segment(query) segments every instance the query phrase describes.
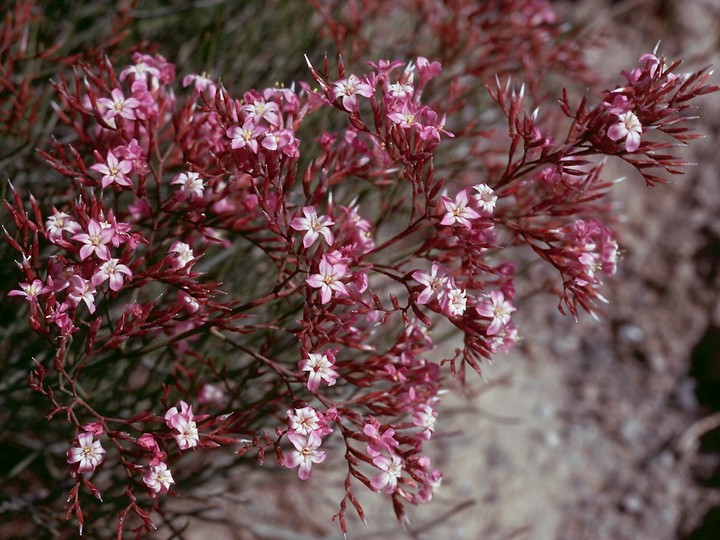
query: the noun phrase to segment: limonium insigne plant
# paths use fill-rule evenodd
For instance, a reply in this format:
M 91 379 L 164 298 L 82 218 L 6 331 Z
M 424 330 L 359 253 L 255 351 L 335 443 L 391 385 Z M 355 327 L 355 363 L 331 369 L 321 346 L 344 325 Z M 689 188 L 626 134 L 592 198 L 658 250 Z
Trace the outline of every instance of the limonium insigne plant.
M 335 517 L 344 533 L 348 508 L 365 518 L 355 492 L 366 488 L 390 499 L 400 521 L 405 518 L 405 504 L 428 504 L 443 478 L 424 449 L 435 430 L 440 394 L 450 373 L 464 383 L 467 367 L 480 373 L 483 362 L 511 349 L 517 341 L 515 260 L 526 251 L 556 271 L 560 311 L 574 315 L 598 310 L 603 275 L 613 275 L 618 257 L 606 195 L 612 184 L 602 176 L 605 157 L 616 157 L 635 167 L 649 185 L 687 164 L 668 150 L 695 137 L 684 114 L 692 99 L 718 89 L 707 84 L 708 72 L 683 73 L 656 53 L 646 53 L 612 90 L 574 102 L 565 91 L 556 106 L 566 119 L 562 134 L 557 117 L 527 106 L 524 88 L 499 77 L 487 88 L 497 114 L 491 127 L 466 118 L 457 85 L 443 86 L 443 64 L 424 55 L 402 60 L 370 59 L 363 71 L 308 60 L 308 82 L 233 93 L 207 74 L 176 74 L 176 66 L 160 55 L 135 52 L 130 63 L 116 67 L 108 59 L 78 64 L 73 75 L 55 78 L 56 111 L 63 135 L 40 152 L 57 176 L 54 191 L 35 195 L 10 188 L 5 239 L 17 253 L 18 283 L 8 294 L 27 307 L 29 327 L 45 341 L 29 362 L 28 386 L 46 408 L 38 411 L 61 442 L 67 506 L 57 512 L 99 538 L 114 526 L 116 537 L 153 531 L 168 497 L 190 489 L 197 462 L 182 457 L 231 450 L 238 464 L 273 462 L 306 481 L 331 452 L 345 457 L 345 493 Z M 446 358 L 434 351 L 434 334 L 450 326 L 462 335 L 462 345 Z M 458 148 L 481 167 L 463 170 L 443 152 Z M 492 147 L 486 133 L 501 122 L 506 145 Z M 527 11 L 547 25 L 547 11 Z M 332 129 L 313 119 L 331 118 Z M 442 162 L 452 174 L 439 173 Z

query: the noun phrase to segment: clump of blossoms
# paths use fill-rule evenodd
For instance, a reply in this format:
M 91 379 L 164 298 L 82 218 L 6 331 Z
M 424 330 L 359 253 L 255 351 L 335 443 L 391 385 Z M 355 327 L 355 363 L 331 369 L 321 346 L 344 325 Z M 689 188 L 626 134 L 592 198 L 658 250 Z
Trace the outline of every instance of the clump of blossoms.
M 498 79 L 490 94 L 506 121 L 508 146 L 492 156 L 506 161 L 484 173 L 442 174 L 435 166 L 449 140 L 480 152 L 474 132 L 446 128 L 449 113 L 423 100 L 423 89 L 442 74 L 442 64 L 420 56 L 411 62 L 378 60 L 362 73 L 309 69 L 316 88 L 306 83 L 233 93 L 204 75 L 185 76 L 182 90 L 175 85 L 175 67 L 161 56 L 136 53 L 132 64 L 117 71 L 109 62 L 83 68 L 77 80 L 57 80 L 59 118 L 74 144 L 55 143 L 41 155 L 65 181 L 66 189 L 45 201 L 13 191 L 6 205 L 16 228 L 5 237 L 18 253 L 21 278 L 12 294 L 28 304 L 30 327 L 47 341 L 47 354 L 37 356 L 29 385 L 52 406 L 48 417 L 65 423 L 70 489 L 67 512 L 82 525 L 96 510 L 80 493 L 114 501 L 116 533 L 151 531 L 168 490 L 181 494 L 193 476 L 191 459 L 176 467 L 183 455 L 231 450 L 239 463 L 251 456 L 263 464 L 268 452 L 304 481 L 335 452 L 346 460 L 345 494 L 336 517 L 345 533 L 347 504 L 365 516 L 354 492 L 361 486 L 390 498 L 400 520 L 405 518 L 404 504 L 429 503 L 442 480 L 424 446 L 435 433 L 445 370 L 464 382 L 466 366 L 480 373 L 483 362 L 511 349 L 518 339 L 514 253 L 521 247 L 557 271 L 561 311 L 595 311 L 603 276 L 614 273 L 619 248 L 607 218 L 609 182 L 602 178 L 603 157 L 616 156 L 636 167 L 649 184 L 661 180 L 648 172 L 654 167 L 673 174 L 683 162 L 660 151 L 671 145 L 653 136 L 661 132 L 684 143 L 693 137 L 682 114 L 691 99 L 712 91 L 704 71 L 679 76 L 660 56 L 646 54 L 624 83 L 591 104 L 587 97 L 574 107 L 566 94 L 560 105 L 570 124 L 561 140 L 548 135 L 537 114 L 526 110 L 523 92 Z M 433 330 L 454 327 L 464 339 L 451 357 L 441 358 L 434 351 Z M 305 120 L 322 109 L 345 121 L 337 131 L 307 131 Z M 108 375 L 124 390 L 117 399 L 92 401 Z

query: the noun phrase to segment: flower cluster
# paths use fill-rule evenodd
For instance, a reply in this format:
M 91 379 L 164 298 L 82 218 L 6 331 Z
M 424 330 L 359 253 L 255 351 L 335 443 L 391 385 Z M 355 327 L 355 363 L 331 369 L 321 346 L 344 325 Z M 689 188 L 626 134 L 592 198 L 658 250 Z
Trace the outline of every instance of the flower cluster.
M 307 60 L 314 83 L 247 91 L 239 98 L 205 74 L 188 74 L 175 92 L 175 66 L 159 55 L 136 53 L 131 64 L 117 71 L 109 61 L 79 67 L 77 81 L 57 80 L 59 118 L 75 144 L 56 142 L 41 155 L 70 188 L 46 200 L 25 199 L 14 188 L 6 207 L 16 227 L 6 240 L 19 254 L 20 283 L 9 295 L 25 298 L 31 327 L 52 345 L 30 375 L 30 386 L 52 405 L 51 418 L 67 418 L 72 442 L 66 456 L 75 485 L 68 500 L 68 514 L 84 519 L 78 490 L 83 486 L 100 498 L 89 478 L 101 466 L 114 501 L 125 501 L 116 513 L 120 536 L 128 513 L 137 515 L 146 531 L 153 527 L 150 516 L 176 481 L 181 488 L 194 472 L 174 465 L 182 454 L 226 447 L 264 463 L 268 451 L 305 481 L 335 451 L 347 461 L 346 491 L 337 516 L 344 532 L 347 502 L 364 515 L 353 490 L 361 485 L 390 498 L 401 520 L 404 503 L 428 503 L 443 479 L 426 452 L 436 427 L 444 364 L 463 383 L 466 367 L 481 372 L 483 361 L 512 348 L 518 339 L 515 254 L 521 248 L 561 274 L 560 309 L 593 311 L 601 297 L 599 272 L 613 274 L 619 250 L 608 221 L 607 183 L 601 177 L 603 156 L 618 156 L 638 168 L 649 183 L 648 161 L 672 173 L 680 163 L 654 151 L 663 145 L 650 137 L 653 129 L 687 141 L 680 114 L 690 98 L 711 91 L 702 72 L 678 78 L 657 55 L 644 56 L 623 87 L 610 91 L 592 108 L 585 99 L 573 111 L 565 94 L 560 108 L 573 122 L 564 141 L 549 134 L 538 113 L 526 113 L 524 92 L 499 79 L 489 92 L 507 124 L 508 148 L 495 149 L 459 116 L 451 132 L 446 125 L 461 105 L 431 99 L 433 84 L 444 86 L 442 63 L 419 56 L 410 62 L 380 60 L 370 64 L 367 73 L 318 70 Z M 449 327 L 461 334 L 462 343 L 449 358 L 437 357 L 432 330 Z M 107 384 L 107 377 L 119 378 L 130 396 L 93 404 L 92 391 Z M 544 27 L 552 17 L 535 9 L 518 11 L 522 24 Z M 338 128 L 327 132 L 305 120 L 320 111 L 336 116 Z M 443 151 L 450 144 L 467 154 L 466 170 L 459 172 Z

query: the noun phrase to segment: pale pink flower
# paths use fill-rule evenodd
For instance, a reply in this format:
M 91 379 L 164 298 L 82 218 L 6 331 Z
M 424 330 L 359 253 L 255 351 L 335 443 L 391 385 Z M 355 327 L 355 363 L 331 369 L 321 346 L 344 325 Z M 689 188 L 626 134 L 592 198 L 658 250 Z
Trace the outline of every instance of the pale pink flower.
M 96 308 L 95 305 L 95 299 L 96 289 L 89 281 L 77 275 L 72 275 L 69 280 L 69 285 L 67 291 L 67 297 L 73 306 L 73 307 L 77 307 L 81 301 L 85 303 L 90 313 L 94 314 Z
M 165 417 L 166 426 L 179 432 L 173 435 L 179 447 L 183 450 L 197 446 L 199 440 L 199 436 L 192 408 L 185 401 L 180 401 L 180 411 L 174 406 L 166 412 Z
M 146 81 L 149 74 L 150 75 L 159 79 L 160 77 L 160 72 L 156 67 L 148 65 L 148 64 L 142 61 L 138 61 L 135 65 L 128 66 L 121 71 L 120 76 L 121 81 L 125 79 L 129 75 L 133 75 L 135 81 Z
M 463 189 L 456 196 L 454 201 L 446 196 L 441 197 L 446 213 L 440 223 L 443 225 L 450 225 L 459 224 L 471 230 L 472 226 L 470 221 L 481 217 L 476 211 L 469 207 L 469 202 L 467 190 Z
M 416 125 L 422 128 L 422 125 L 418 123 L 421 113 L 413 102 L 402 102 L 401 109 L 392 111 L 387 115 L 390 120 L 404 129 L 408 129 Z
M 466 309 L 467 304 L 466 291 L 458 288 L 452 284 L 448 289 L 442 303 L 447 311 L 451 316 L 458 317 L 463 315 Z
M 639 148 L 641 140 L 642 126 L 636 115 L 632 111 L 618 114 L 619 121 L 608 129 L 607 135 L 612 141 L 617 141 L 625 137 L 625 147 L 628 152 L 634 152 Z
M 363 432 L 369 439 L 366 449 L 367 454 L 372 457 L 381 455 L 384 450 L 392 455 L 399 446 L 399 442 L 394 438 L 395 430 L 391 428 L 387 428 L 381 431 L 381 427 L 377 419 L 371 418 L 370 422 L 363 425 Z
M 116 88 L 111 91 L 112 99 L 104 98 L 100 98 L 96 101 L 107 109 L 104 114 L 104 118 L 108 120 L 112 119 L 116 116 L 120 116 L 127 119 L 135 119 L 136 115 L 134 109 L 140 105 L 140 102 L 136 99 L 132 97 L 126 99 L 121 89 Z
M 303 239 L 303 245 L 305 249 L 309 248 L 317 239 L 319 235 L 322 235 L 328 245 L 332 246 L 334 239 L 333 233 L 328 226 L 335 224 L 329 217 L 325 215 L 318 217 L 315 208 L 311 206 L 307 206 L 303 208 L 304 217 L 296 217 L 291 221 L 290 226 L 297 231 L 307 231 Z
M 381 470 L 382 472 L 373 477 L 371 481 L 371 485 L 373 489 L 379 492 L 384 489 L 385 493 L 390 494 L 394 492 L 397 488 L 397 482 L 401 475 L 403 467 L 402 460 L 399 456 L 393 454 L 389 457 L 380 455 L 373 458 L 373 464 Z
M 356 75 L 352 74 L 347 78 L 333 83 L 333 95 L 334 99 L 341 98 L 342 104 L 345 109 L 351 112 L 357 112 L 359 109 L 357 98 L 358 95 L 367 98 L 373 97 L 374 91 L 373 87 L 365 81 L 360 80 Z
M 131 179 L 126 176 L 132 171 L 133 165 L 131 161 L 123 159 L 119 161 L 112 151 L 108 151 L 107 158 L 107 163 L 96 163 L 89 168 L 102 174 L 101 185 L 104 188 L 113 183 L 122 186 L 128 187 L 133 185 Z
M 119 259 L 111 258 L 100 266 L 92 277 L 91 282 L 94 287 L 109 279 L 109 286 L 111 290 L 116 291 L 120 290 L 122 287 L 126 276 L 131 279 L 132 275 L 132 271 L 125 265 L 119 263 Z
M 416 409 L 412 416 L 413 425 L 422 428 L 421 435 L 424 439 L 429 439 L 433 435 L 437 417 L 437 412 L 430 406 L 426 404 L 420 404 Z
M 487 215 L 489 215 L 493 213 L 498 198 L 493 189 L 486 184 L 482 183 L 472 187 L 476 192 L 474 195 L 474 199 L 479 209 Z
M 80 225 L 67 213 L 58 211 L 56 210 L 54 214 L 49 217 L 45 224 L 47 239 L 52 242 L 55 243 L 62 238 L 63 232 L 68 232 L 74 234 L 78 233 L 81 229 Z
M 506 300 L 502 292 L 497 290 L 491 292 L 489 302 L 485 301 L 477 306 L 476 311 L 480 316 L 493 318 L 487 332 L 489 336 L 497 334 L 506 325 L 510 322 L 511 313 L 517 310 L 510 302 Z
M 164 462 L 160 462 L 154 465 L 151 465 L 147 472 L 143 475 L 143 482 L 156 494 L 166 493 L 169 489 L 171 485 L 175 483 L 170 471 Z
M 445 288 L 448 278 L 445 274 L 444 268 L 437 262 L 433 262 L 430 273 L 420 270 L 413 272 L 412 276 L 416 281 L 425 286 L 425 289 L 421 292 L 416 301 L 417 304 L 427 304 L 435 295 L 440 301 L 444 294 Z
M 181 193 L 188 195 L 193 199 L 202 198 L 204 191 L 204 179 L 200 177 L 199 173 L 195 172 L 182 172 L 175 176 L 171 183 L 173 185 L 179 185 Z
M 196 74 L 189 74 L 184 77 L 182 81 L 183 88 L 193 84 L 196 91 L 200 93 L 207 92 L 208 99 L 214 99 L 217 91 L 217 86 L 214 81 L 208 77 L 206 73 L 200 75 Z
M 254 153 L 258 153 L 259 145 L 258 139 L 268 130 L 265 128 L 256 124 L 251 120 L 247 120 L 242 127 L 234 126 L 228 129 L 226 133 L 227 137 L 231 139 L 231 149 L 238 149 L 246 147 Z
M 397 82 L 388 86 L 387 93 L 386 95 L 393 99 L 402 100 L 412 97 L 414 92 L 414 88 L 413 84 Z
M 299 367 L 300 371 L 306 371 L 310 374 L 308 375 L 307 388 L 311 391 L 317 391 L 322 380 L 329 386 L 334 385 L 339 374 L 334 368 L 334 363 L 335 359 L 332 351 L 325 354 L 309 353 L 308 358 L 301 361 Z
M 241 107 L 241 111 L 246 112 L 246 120 L 250 120 L 254 123 L 258 123 L 263 120 L 264 120 L 274 127 L 278 127 L 280 124 L 280 112 L 277 103 L 273 102 L 267 102 L 261 99 L 258 99 L 252 103 L 247 103 Z
M 301 434 L 297 432 L 288 433 L 288 438 L 295 448 L 294 450 L 284 456 L 283 465 L 288 468 L 293 468 L 299 466 L 298 473 L 298 477 L 304 481 L 311 477 L 312 463 L 321 463 L 325 460 L 326 452 L 318 449 L 322 441 L 316 431 L 307 436 Z
M 287 411 L 290 429 L 302 435 L 309 435 L 320 428 L 321 422 L 316 410 L 311 407 L 305 407 L 298 409 L 291 409 Z
M 171 264 L 175 270 L 184 268 L 195 260 L 193 251 L 188 244 L 180 241 L 174 242 L 168 253 L 174 255 Z
M 340 262 L 331 262 L 330 254 L 324 255 L 319 264 L 319 273 L 311 275 L 306 279 L 306 283 L 311 287 L 321 289 L 321 300 L 323 304 L 329 302 L 333 295 L 333 291 L 335 294 L 348 295 L 345 285 L 339 280 L 348 275 L 346 263 Z
M 79 254 L 82 261 L 94 254 L 100 259 L 106 261 L 110 259 L 110 253 L 107 244 L 110 243 L 115 235 L 115 231 L 112 227 L 104 228 L 96 220 L 91 219 L 88 225 L 87 233 L 83 233 L 75 234 L 72 239 L 84 244 L 81 248 Z
M 299 142 L 296 138 L 293 131 L 286 129 L 281 129 L 281 130 L 265 132 L 263 139 L 261 143 L 262 147 L 270 151 L 277 151 L 282 152 L 289 157 L 297 157 L 297 149 Z
M 77 438 L 79 446 L 70 448 L 67 452 L 67 462 L 72 465 L 76 465 L 78 473 L 89 473 L 95 470 L 97 466 L 101 464 L 104 458 L 105 451 L 102 447 L 100 441 L 93 441 L 93 433 L 80 433 Z
M 51 289 L 44 284 L 41 280 L 36 279 L 31 283 L 21 283 L 20 285 L 21 289 L 12 290 L 7 293 L 7 296 L 25 296 L 27 300 L 32 303 L 37 301 L 37 296 L 51 292 Z

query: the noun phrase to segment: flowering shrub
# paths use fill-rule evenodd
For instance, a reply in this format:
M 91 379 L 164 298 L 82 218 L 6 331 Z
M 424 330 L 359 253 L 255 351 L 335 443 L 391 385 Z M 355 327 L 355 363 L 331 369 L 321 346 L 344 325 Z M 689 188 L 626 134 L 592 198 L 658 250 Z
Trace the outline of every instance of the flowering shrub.
M 365 516 L 354 492 L 363 487 L 390 497 L 399 520 L 404 518 L 404 504 L 429 503 L 442 478 L 423 448 L 434 432 L 445 370 L 464 382 L 467 366 L 480 373 L 483 362 L 511 349 L 517 340 L 515 261 L 527 250 L 556 271 L 561 312 L 596 311 L 603 275 L 613 275 L 618 257 L 606 195 L 612 183 L 602 177 L 605 156 L 615 156 L 636 168 L 649 185 L 664 180 L 655 170 L 675 175 L 685 163 L 665 150 L 694 138 L 682 113 L 693 98 L 718 89 L 706 84 L 708 73 L 676 74 L 678 64 L 647 53 L 617 88 L 575 104 L 565 91 L 558 108 L 569 119 L 567 132 L 561 136 L 556 116 L 529 109 L 523 88 L 501 78 L 487 88 L 498 113 L 490 126 L 466 118 L 472 106 L 444 76 L 442 63 L 419 55 L 410 61 L 375 60 L 363 71 L 307 66 L 313 82 L 248 90 L 237 96 L 206 75 L 186 74 L 176 83 L 176 67 L 160 55 L 136 52 L 130 64 L 117 68 L 108 60 L 79 65 L 74 76 L 56 79 L 57 113 L 65 136 L 40 153 L 59 176 L 55 191 L 34 196 L 14 189 L 5 207 L 15 227 L 4 236 L 15 251 L 21 278 L 10 294 L 26 302 L 30 326 L 46 343 L 35 352 L 28 386 L 50 406 L 46 417 L 64 442 L 69 481 L 66 516 L 101 527 L 114 523 L 117 533 L 150 531 L 168 491 L 182 493 L 193 474 L 193 461 L 182 456 L 231 450 L 240 458 L 275 461 L 306 481 L 332 451 L 345 456 L 345 495 L 335 516 L 345 533 L 347 504 Z M 434 352 L 434 333 L 451 326 L 463 336 L 463 346 L 444 359 Z M 500 148 L 487 134 L 500 123 L 507 136 Z M 545 25 L 550 11 L 527 11 Z M 533 84 L 533 106 L 541 90 Z M 466 156 L 454 164 L 452 153 Z

